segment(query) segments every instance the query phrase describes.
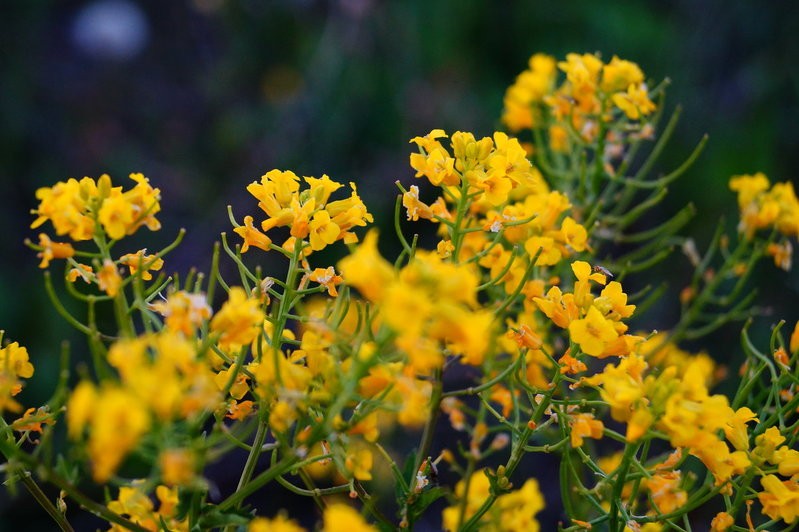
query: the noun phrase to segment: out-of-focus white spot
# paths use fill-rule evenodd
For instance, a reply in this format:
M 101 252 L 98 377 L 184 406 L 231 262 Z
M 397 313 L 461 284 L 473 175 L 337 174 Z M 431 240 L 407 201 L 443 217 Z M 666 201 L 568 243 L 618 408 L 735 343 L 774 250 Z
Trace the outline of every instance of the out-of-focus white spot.
M 139 6 L 127 0 L 98 0 L 83 7 L 77 14 L 71 26 L 72 41 L 82 53 L 99 59 L 127 60 L 136 56 L 146 46 L 149 36 L 149 26 L 144 14 Z

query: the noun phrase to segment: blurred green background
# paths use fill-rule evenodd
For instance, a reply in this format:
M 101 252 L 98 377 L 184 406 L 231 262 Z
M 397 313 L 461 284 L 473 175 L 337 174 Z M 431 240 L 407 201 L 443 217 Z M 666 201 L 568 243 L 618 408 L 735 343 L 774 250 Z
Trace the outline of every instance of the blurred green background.
M 437 127 L 489 135 L 498 125 L 503 93 L 535 51 L 561 56 L 572 51 L 615 55 L 638 62 L 650 79 L 672 78 L 667 105 L 683 104 L 683 118 L 662 165 L 668 171 L 684 159 L 705 131 L 711 141 L 695 167 L 674 188 L 665 213 L 693 200 L 700 211 L 690 230 L 698 231 L 700 247 L 723 214 L 734 224 L 736 200 L 725 184 L 731 174 L 764 171 L 774 180 L 794 180 L 799 162 L 799 4 L 787 0 L 762 3 L 715 0 L 526 2 L 331 0 L 275 0 L 77 1 L 9 0 L 0 6 L 0 195 L 6 204 L 0 212 L 0 327 L 29 348 L 38 374 L 25 392 L 29 405 L 47 397 L 56 369 L 60 339 L 73 336 L 47 303 L 34 253 L 23 246 L 23 238 L 36 236 L 28 227 L 36 189 L 70 177 L 108 173 L 120 184 L 130 172 L 141 171 L 162 191 L 163 231 L 146 237 L 151 250 L 170 241 L 180 226 L 190 230 L 183 246 L 167 259 L 167 270 L 183 272 L 194 265 L 207 271 L 212 244 L 229 226 L 225 205 L 232 204 L 239 217 L 255 208 L 244 187 L 273 167 L 355 183 L 380 225 L 392 218 L 396 179 L 411 182 L 408 139 Z M 774 307 L 774 314 L 758 321 L 763 331 L 779 317 L 795 323 L 799 277 L 767 267 L 760 279 L 762 304 Z M 51 526 L 23 493 L 14 501 L 0 495 L 0 531 L 24 520 L 43 530 Z M 737 350 L 737 324 L 716 337 L 708 348 L 717 359 L 733 361 Z M 659 272 L 685 274 L 685 260 L 677 255 Z M 673 317 L 673 308 L 666 305 L 658 317 Z

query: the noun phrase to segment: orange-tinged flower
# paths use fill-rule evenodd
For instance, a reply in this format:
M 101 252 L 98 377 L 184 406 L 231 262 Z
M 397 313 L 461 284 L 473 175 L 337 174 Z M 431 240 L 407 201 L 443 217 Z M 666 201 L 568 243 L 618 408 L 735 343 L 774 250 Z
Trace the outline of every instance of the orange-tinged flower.
M 67 281 L 74 283 L 80 277 L 84 282 L 89 283 L 94 279 L 93 268 L 90 266 L 82 264 L 78 264 L 75 268 L 70 269 L 67 275 Z
M 766 249 L 766 254 L 772 257 L 776 266 L 786 271 L 790 271 L 792 264 L 793 247 L 789 240 L 784 240 L 783 242 L 777 243 L 769 243 Z
M 16 420 L 10 425 L 13 430 L 21 432 L 29 431 L 42 433 L 43 429 L 42 424 L 49 425 L 55 424 L 55 417 L 49 413 L 47 406 L 46 407 L 30 408 L 26 410 L 22 417 Z
M 567 352 L 558 361 L 561 366 L 560 370 L 562 374 L 569 374 L 573 375 L 587 370 L 587 367 L 584 363 Z
M 245 419 L 253 412 L 254 402 L 250 400 L 240 401 L 233 400 L 228 408 L 227 418 L 237 420 L 241 420 Z
M 523 348 L 534 349 L 539 349 L 543 343 L 539 335 L 532 331 L 532 330 L 527 324 L 521 324 L 516 331 L 511 330 L 507 333 L 509 337 L 516 341 L 519 346 Z
M 39 246 L 43 247 L 37 256 L 42 259 L 39 265 L 40 268 L 47 268 L 51 260 L 56 259 L 64 259 L 74 256 L 75 252 L 73 246 L 69 243 L 54 242 L 45 233 L 39 233 Z
M 429 220 L 433 220 L 434 216 L 431 207 L 420 201 L 419 196 L 419 187 L 413 184 L 405 194 L 404 192 L 402 201 L 407 213 L 407 219 L 410 221 L 416 221 L 420 218 Z
M 600 420 L 595 419 L 593 414 L 589 413 L 581 413 L 570 416 L 569 423 L 571 430 L 570 435 L 571 447 L 578 447 L 582 446 L 584 438 L 588 437 L 595 439 L 601 439 L 603 435 L 604 425 Z
M 460 177 L 455 168 L 455 159 L 450 156 L 444 148 L 440 147 L 435 147 L 426 154 L 414 153 L 410 155 L 410 166 L 417 171 L 414 177 L 427 177 L 431 184 L 436 186 L 447 185 L 457 185 L 460 181 Z
M 653 503 L 659 512 L 665 514 L 673 512 L 682 507 L 687 502 L 687 492 L 681 488 L 682 477 L 680 471 L 660 471 L 651 477 L 645 480 L 645 484 L 650 493 Z
M 570 324 L 579 317 L 579 309 L 575 303 L 573 294 L 563 294 L 558 286 L 552 286 L 547 293 L 545 298 L 534 297 L 533 300 L 540 310 L 558 326 L 562 328 L 569 328 Z
M 244 241 L 241 248 L 241 252 L 245 253 L 249 250 L 250 246 L 256 247 L 265 251 L 269 251 L 272 243 L 271 239 L 253 225 L 253 217 L 248 215 L 244 217 L 244 224 L 245 225 L 233 228 L 234 232 L 240 236 Z
M 342 282 L 343 278 L 335 273 L 334 267 L 330 266 L 326 268 L 315 268 L 308 276 L 309 280 L 318 283 L 326 288 L 328 293 L 332 297 L 336 297 L 338 294 L 336 286 Z
M 633 442 L 637 441 L 647 433 L 654 421 L 654 416 L 650 410 L 646 407 L 636 408 L 629 418 L 627 429 L 625 436 L 628 442 Z
M 140 269 L 142 281 L 152 280 L 152 271 L 158 271 L 162 269 L 164 263 L 163 259 L 154 255 L 145 255 L 146 250 L 142 249 L 135 253 L 123 255 L 119 260 L 120 263 L 129 267 L 130 274 L 135 275 Z
M 729 529 L 734 523 L 734 519 L 729 513 L 725 512 L 718 512 L 711 522 L 711 532 L 723 532 Z

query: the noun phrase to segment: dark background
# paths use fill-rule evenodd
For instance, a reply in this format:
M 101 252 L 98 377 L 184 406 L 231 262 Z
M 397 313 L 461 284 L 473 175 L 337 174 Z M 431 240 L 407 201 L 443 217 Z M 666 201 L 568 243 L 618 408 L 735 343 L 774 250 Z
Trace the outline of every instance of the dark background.
M 153 250 L 170 241 L 180 226 L 189 230 L 184 246 L 168 257 L 166 269 L 185 273 L 192 265 L 207 271 L 212 244 L 229 226 L 225 205 L 232 204 L 240 219 L 255 208 L 244 187 L 272 168 L 292 169 L 301 175 L 329 174 L 334 180 L 358 182 L 359 192 L 381 226 L 391 223 L 396 179 L 411 183 L 408 139 L 437 127 L 489 135 L 498 125 L 503 93 L 535 51 L 562 57 L 569 52 L 600 51 L 607 60 L 614 54 L 638 62 L 650 80 L 672 79 L 667 105 L 683 104 L 683 119 L 662 163 L 666 171 L 679 164 L 705 132 L 711 134 L 707 149 L 688 175 L 674 185 L 666 213 L 692 200 L 700 211 L 689 230 L 697 232 L 700 248 L 722 215 L 735 224 L 735 198 L 726 185 L 731 174 L 765 171 L 773 181 L 794 180 L 799 163 L 799 7 L 793 2 L 726 2 L 722 0 L 523 2 L 332 0 L 227 1 L 223 0 L 135 1 L 112 0 L 82 1 L 11 0 L 0 3 L 0 196 L 5 205 L 0 214 L 0 328 L 29 348 L 37 373 L 22 398 L 30 406 L 47 398 L 55 375 L 60 339 L 74 336 L 49 307 L 34 254 L 21 243 L 37 234 L 28 228 L 35 189 L 69 177 L 109 175 L 120 185 L 130 172 L 143 172 L 162 192 L 162 232 L 141 239 Z M 771 316 L 758 319 L 759 338 L 766 338 L 769 324 L 782 317 L 795 324 L 799 277 L 767 267 L 760 278 L 761 304 L 776 308 Z M 0 495 L 0 530 L 21 522 L 45 530 L 52 525 L 24 494 L 13 500 Z M 736 366 L 738 326 L 731 326 L 702 344 L 717 358 Z M 665 328 L 674 318 L 674 304 L 668 303 L 641 319 L 640 326 Z M 652 275 L 674 275 L 675 295 L 688 271 L 685 259 L 677 255 Z M 543 521 L 545 530 L 558 515 L 550 512 Z

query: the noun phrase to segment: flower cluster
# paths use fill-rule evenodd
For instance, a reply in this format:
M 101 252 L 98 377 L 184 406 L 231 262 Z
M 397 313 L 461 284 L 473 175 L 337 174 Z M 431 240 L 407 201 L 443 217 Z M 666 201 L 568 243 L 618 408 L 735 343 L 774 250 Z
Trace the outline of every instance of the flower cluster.
M 33 212 L 38 215 L 31 227 L 36 229 L 49 219 L 58 236 L 67 235 L 74 241 L 89 240 L 96 236 L 100 227 L 110 239 L 117 240 L 134 233 L 144 224 L 151 230 L 159 230 L 160 222 L 154 217 L 160 210 L 160 191 L 151 187 L 147 179 L 141 173 L 134 173 L 129 176 L 137 184 L 132 188 L 123 192 L 122 187 L 112 185 L 110 177 L 105 174 L 96 180 L 85 176 L 79 181 L 73 178 L 50 187 L 41 188 L 35 193 L 40 202 L 39 207 Z
M 118 250 L 140 226 L 159 229 L 160 194 L 140 173 L 129 191 L 112 185 L 110 177 L 73 179 L 39 190 L 34 229 L 50 221 L 61 243 L 44 232 L 34 244 L 54 308 L 87 339 L 88 356 L 73 385 L 66 349 L 58 389 L 46 404 L 24 410 L 18 393 L 34 371 L 26 349 L 15 342 L 0 348 L 0 413 L 22 416 L 0 425 L 0 451 L 7 459 L 8 484 L 20 480 L 64 530 L 69 530 L 67 498 L 109 522 L 112 530 L 306 530 L 308 526 L 331 532 L 409 529 L 426 522 L 447 530 L 535 531 L 554 527 L 540 521 L 546 500 L 564 530 L 654 531 L 687 527 L 709 501 L 722 509 L 708 525 L 714 531 L 793 525 L 799 516 L 798 381 L 799 322 L 786 342 L 779 324 L 774 327 L 768 353 L 757 350 L 744 327 L 741 344 L 746 358 L 734 394 L 714 392 L 723 372 L 707 353 L 691 354 L 679 346 L 758 313 L 747 281 L 758 260 L 771 256 L 779 268 L 791 268 L 792 240 L 799 234 L 799 203 L 789 182 L 772 185 L 762 174 L 733 177 L 729 187 L 737 193 L 742 221 L 730 237 L 722 222 L 705 250 L 679 233 L 694 211 L 688 207 L 656 225 L 640 229 L 641 218 L 664 198 L 666 185 L 688 169 L 704 143 L 673 173 L 654 175 L 651 170 L 675 122 L 660 130 L 656 108 L 640 67 L 627 60 L 571 53 L 562 61 L 537 53 L 506 94 L 502 122 L 524 141 L 498 130 L 489 136 L 435 129 L 411 140 L 410 168 L 426 182 L 399 186 L 394 224 L 401 250 L 395 258 L 380 254 L 377 228 L 355 234 L 374 220 L 351 183 L 349 197 L 331 199 L 344 186 L 325 176 L 300 178 L 293 171 L 271 170 L 247 187 L 260 211 L 231 222 L 241 244 L 215 246 L 209 274 L 168 275 L 164 258 L 181 239 L 160 250 Z M 679 319 L 655 332 L 634 320 L 669 292 L 641 274 L 680 248 L 695 273 L 673 302 L 680 305 Z M 318 516 L 289 516 L 258 495 L 271 484 L 316 501 Z M 533 452 L 559 460 L 560 501 L 530 476 L 525 457 Z M 210 465 L 220 461 L 224 467 L 241 463 L 236 489 L 217 486 Z M 62 260 L 65 292 L 80 304 L 77 312 L 62 303 L 49 269 Z M 336 264 L 315 264 L 324 249 L 339 242 L 350 249 Z M 252 247 L 286 266 L 283 276 L 267 276 Z M 426 249 L 408 223 L 430 223 L 438 243 Z M 109 486 L 103 502 L 94 502 L 82 489 L 87 482 Z M 51 442 L 65 420 L 68 451 L 58 454 Z M 62 490 L 55 506 L 37 485 L 47 481 Z M 219 266 L 222 250 L 236 266 L 233 278 Z M 648 156 L 637 157 L 660 134 Z
M 533 55 L 529 61 L 529 68 L 520 74 L 505 94 L 502 121 L 513 132 L 541 127 L 546 122 L 545 117 L 552 116 L 555 120 L 548 128 L 551 149 L 557 152 L 568 152 L 570 144 L 577 140 L 590 141 L 595 139 L 599 129 L 599 122 L 611 122 L 619 113 L 631 121 L 636 121 L 651 114 L 656 108 L 650 97 L 643 73 L 637 64 L 614 56 L 609 63 L 604 63 L 596 54 L 568 54 L 565 61 L 556 62 L 555 58 L 542 54 Z M 565 74 L 565 78 L 560 85 L 556 84 L 559 70 Z
M 248 192 L 258 200 L 258 206 L 267 217 L 260 223 L 261 231 L 253 225 L 253 216 L 244 217 L 244 225 L 233 230 L 244 239 L 242 253 L 252 246 L 268 251 L 272 241 L 264 232 L 276 227 L 289 227 L 291 237 L 282 245 L 286 249 L 294 249 L 298 241 L 306 241 L 311 249 L 304 252 L 318 251 L 339 240 L 349 243 L 357 242 L 357 237 L 351 230 L 355 227 L 362 227 L 373 220 L 357 193 L 355 185 L 350 183 L 352 191 L 350 197 L 342 200 L 330 201 L 331 195 L 343 186 L 324 175 L 320 178 L 302 177 L 308 188 L 300 191 L 300 178 L 292 171 L 272 170 L 264 175 L 259 182 L 254 182 L 247 187 Z

